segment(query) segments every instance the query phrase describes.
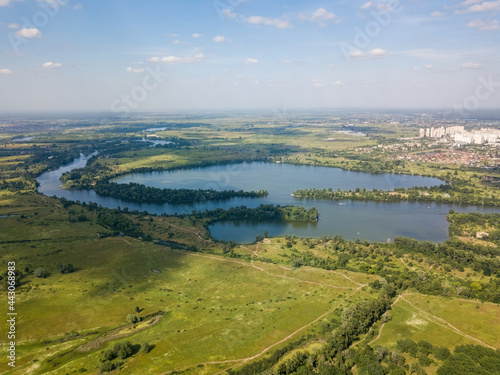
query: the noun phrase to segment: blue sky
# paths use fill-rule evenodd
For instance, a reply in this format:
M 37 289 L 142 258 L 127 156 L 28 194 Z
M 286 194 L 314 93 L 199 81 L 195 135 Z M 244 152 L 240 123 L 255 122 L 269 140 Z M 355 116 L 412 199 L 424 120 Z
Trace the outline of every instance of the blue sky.
M 452 108 L 457 105 L 482 108 L 499 108 L 500 102 L 500 0 L 427 1 L 411 0 L 336 1 L 256 0 L 164 0 L 160 1 L 102 0 L 0 0 L 0 111 L 46 110 L 149 111 L 172 111 L 188 109 L 377 108 Z

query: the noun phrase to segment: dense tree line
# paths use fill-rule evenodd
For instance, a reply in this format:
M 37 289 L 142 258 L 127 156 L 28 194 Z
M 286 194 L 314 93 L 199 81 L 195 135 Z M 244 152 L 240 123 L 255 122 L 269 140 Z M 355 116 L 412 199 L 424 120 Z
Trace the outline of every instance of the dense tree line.
M 122 233 L 129 236 L 134 237 L 141 237 L 146 240 L 151 238 L 149 236 L 145 235 L 140 226 L 129 219 L 119 210 L 100 207 L 99 212 L 97 218 L 97 223 L 102 226 L 109 229 L 113 230 L 115 234 Z
M 454 268 L 462 271 L 466 267 L 472 268 L 474 271 L 481 272 L 486 276 L 495 275 L 500 276 L 500 249 L 490 246 L 485 246 L 477 244 L 463 242 L 456 238 L 451 238 L 441 244 L 435 244 L 429 241 L 419 241 L 411 238 L 401 237 L 395 237 L 394 242 L 395 246 L 406 253 L 421 253 L 431 258 L 440 260 Z
M 232 207 L 226 210 L 220 209 L 201 211 L 193 211 L 191 215 L 182 215 L 185 216 L 193 216 L 202 219 L 209 219 L 209 222 L 236 220 L 274 221 L 285 221 L 296 222 L 300 221 L 307 222 L 314 222 L 318 220 L 318 211 L 315 207 L 308 209 L 299 206 L 261 205 L 256 208 L 249 208 L 245 206 L 236 207 Z
M 135 183 L 121 184 L 104 181 L 96 184 L 93 188 L 97 194 L 139 203 L 169 203 L 173 204 L 214 200 L 223 200 L 235 197 L 264 197 L 268 195 L 268 192 L 263 190 L 246 192 L 242 190 L 237 191 L 233 190 L 218 191 L 211 189 L 174 189 L 149 187 L 144 185 Z
M 407 201 L 416 202 L 420 201 L 425 202 L 433 201 L 438 202 L 463 204 L 500 206 L 500 200 L 493 196 L 483 196 L 476 194 L 474 189 L 465 187 L 461 187 L 453 185 L 441 184 L 441 185 L 428 188 L 415 187 L 406 189 L 402 188 L 396 188 L 392 191 L 378 190 L 379 189 L 368 190 L 365 188 L 356 188 L 355 190 L 341 191 L 339 188 L 336 192 L 332 188 L 326 189 L 300 189 L 293 192 L 293 196 L 297 198 L 318 199 L 378 201 L 392 202 Z
M 404 169 L 406 165 L 405 161 L 399 160 L 386 160 L 375 157 L 370 154 L 363 154 L 346 151 L 341 151 L 340 150 L 333 152 L 320 152 L 314 155 L 312 155 L 305 161 L 298 162 L 291 159 L 286 159 L 285 162 L 292 164 L 307 164 L 319 166 L 337 167 L 345 170 L 370 173 L 374 174 L 391 173 L 399 173 Z
M 476 345 L 465 345 L 456 347 L 453 354 L 447 358 L 437 372 L 438 375 L 458 375 L 467 374 L 490 375 L 500 374 L 500 351 L 491 349 Z
M 458 213 L 451 211 L 447 218 L 450 223 L 449 232 L 451 236 L 461 236 L 465 235 L 474 236 L 478 230 L 484 231 L 488 227 L 488 232 L 483 233 L 482 240 L 489 241 L 499 246 L 500 244 L 500 214 L 467 213 Z

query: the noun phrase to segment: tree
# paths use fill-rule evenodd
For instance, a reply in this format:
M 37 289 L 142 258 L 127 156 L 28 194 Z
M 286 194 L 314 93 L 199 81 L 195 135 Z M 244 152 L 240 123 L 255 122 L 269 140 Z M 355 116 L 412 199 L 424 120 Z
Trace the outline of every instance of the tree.
M 123 359 L 125 359 L 129 357 L 133 354 L 133 349 L 132 344 L 128 341 L 121 343 L 117 343 L 115 344 L 113 349 L 115 352 L 118 358 Z

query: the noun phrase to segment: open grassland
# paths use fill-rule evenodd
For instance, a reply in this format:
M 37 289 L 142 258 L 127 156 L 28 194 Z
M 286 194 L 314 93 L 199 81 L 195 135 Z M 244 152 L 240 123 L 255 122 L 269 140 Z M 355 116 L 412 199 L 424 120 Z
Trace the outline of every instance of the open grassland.
M 65 259 L 70 259 L 79 269 L 71 275 L 52 274 L 46 279 L 23 281 L 30 282 L 30 289 L 19 294 L 17 308 L 22 318 L 19 346 L 19 364 L 29 365 L 28 359 L 36 358 L 32 351 L 42 351 L 53 346 L 46 341 L 60 338 L 73 331 L 83 334 L 95 332 L 99 335 L 110 329 L 124 324 L 127 313 L 134 313 L 134 306 L 140 306 L 142 316 L 161 310 L 167 312 L 159 323 L 127 339 L 135 343 L 148 342 L 155 346 L 151 353 L 131 359 L 122 372 L 134 374 L 144 367 L 146 360 L 153 373 L 206 362 L 240 359 L 255 355 L 313 321 L 357 290 L 356 286 L 348 281 L 335 285 L 331 279 L 327 283 L 309 282 L 300 276 L 281 277 L 280 273 L 273 274 L 275 266 L 264 265 L 270 270 L 226 259 L 169 250 L 165 247 L 147 244 L 128 238 L 84 242 L 65 253 Z M 76 352 L 60 360 L 42 362 L 40 368 L 58 370 L 53 373 L 64 373 L 84 367 L 91 370 L 99 365 L 100 351 L 95 351 L 83 356 Z M 43 266 L 52 260 L 47 256 Z M 83 343 L 79 339 L 73 349 Z M 65 364 L 70 359 L 76 363 Z M 6 258 L 11 257 L 7 248 Z M 308 333 L 306 329 L 299 334 Z
M 16 309 L 19 313 L 18 332 L 18 367 L 12 374 L 43 373 L 64 374 L 86 368 L 90 374 L 97 373 L 102 351 L 118 340 L 139 344 L 146 342 L 154 346 L 150 353 L 137 354 L 125 362 L 121 374 L 142 374 L 145 367 L 155 374 L 185 367 L 198 374 L 196 364 L 206 363 L 207 374 L 253 357 L 259 358 L 268 349 L 272 350 L 315 329 L 323 317 L 364 296 L 359 280 L 354 280 L 344 274 L 318 270 L 287 270 L 275 265 L 224 258 L 212 255 L 186 252 L 127 237 L 98 238 L 98 232 L 106 230 L 88 222 L 67 222 L 73 207 L 65 208 L 50 198 L 33 196 L 20 205 L 19 197 L 2 201 L 0 212 L 26 215 L 1 219 L 7 230 L 0 248 L 2 265 L 15 258 L 17 269 L 23 272 L 18 290 Z M 133 329 L 127 325 L 126 316 L 135 312 L 136 305 L 141 309 L 137 316 L 144 317 L 161 310 L 164 316 L 153 324 Z M 110 336 L 110 340 L 91 342 L 120 326 L 120 332 L 129 332 L 127 337 Z M 70 274 L 59 274 L 56 263 L 72 263 L 77 271 Z M 47 272 L 47 278 L 36 278 L 31 271 L 42 266 Z M 218 365 L 207 362 L 236 361 Z M 194 229 L 178 222 L 179 228 Z M 4 326 L 0 334 L 6 335 Z
M 398 340 L 411 339 L 417 342 L 423 340 L 431 343 L 436 346 L 442 346 L 453 350 L 456 346 L 465 344 L 482 345 L 497 349 L 500 348 L 500 307 L 496 304 L 475 302 L 470 300 L 448 299 L 441 297 L 416 294 L 406 294 L 393 305 L 391 312 L 392 320 L 381 328 L 380 337 L 371 341 L 373 345 L 378 345 L 395 348 Z

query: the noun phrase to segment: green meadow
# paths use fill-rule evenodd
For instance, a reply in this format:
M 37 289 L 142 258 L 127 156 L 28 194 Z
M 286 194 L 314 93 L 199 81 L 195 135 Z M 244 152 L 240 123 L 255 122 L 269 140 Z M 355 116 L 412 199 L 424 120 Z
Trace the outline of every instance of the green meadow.
M 154 348 L 148 353 L 138 353 L 124 363 L 120 373 L 137 375 L 146 366 L 154 374 L 211 362 L 237 361 L 242 362 L 247 358 L 261 355 L 315 330 L 322 321 L 317 319 L 344 307 L 348 296 L 350 302 L 361 296 L 361 284 L 340 274 L 319 270 L 286 270 L 272 264 L 231 259 L 207 254 L 191 253 L 127 237 L 99 238 L 98 232 L 106 230 L 90 222 L 68 222 L 68 214 L 75 207 L 63 208 L 50 198 L 31 197 L 26 207 L 16 207 L 16 201 L 4 200 L 0 212 L 25 215 L 0 219 L 4 228 L 1 249 L 1 261 L 4 265 L 12 259 L 16 259 L 16 267 L 24 273 L 17 294 L 16 309 L 19 319 L 17 368 L 9 374 L 42 373 L 64 374 L 86 369 L 86 373 L 97 373 L 103 351 L 119 340 L 139 345 L 146 342 Z M 127 325 L 127 315 L 135 313 L 137 306 L 140 311 L 136 316 L 146 318 L 159 311 L 163 317 L 153 324 L 134 329 Z M 59 274 L 56 264 L 60 262 L 73 264 L 76 271 L 70 274 Z M 110 336 L 97 344 L 91 344 L 119 327 L 130 334 L 123 337 Z M 24 269 L 33 270 L 43 267 L 49 275 L 39 279 Z M 230 364 L 214 366 L 223 369 Z M 86 345 L 91 349 L 78 350 Z

